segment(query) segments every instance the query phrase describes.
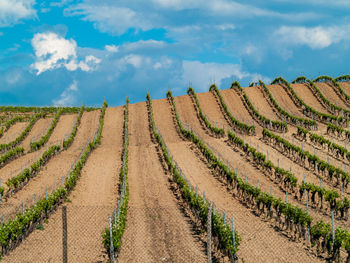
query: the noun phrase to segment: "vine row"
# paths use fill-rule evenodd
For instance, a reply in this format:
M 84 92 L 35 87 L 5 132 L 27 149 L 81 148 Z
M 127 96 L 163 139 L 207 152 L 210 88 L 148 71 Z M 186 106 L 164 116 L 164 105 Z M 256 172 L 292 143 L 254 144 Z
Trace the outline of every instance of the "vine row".
M 295 161 L 304 167 L 306 167 L 306 160 L 307 160 L 310 168 L 324 176 L 326 171 L 328 172 L 328 176 L 331 183 L 334 176 L 337 180 L 337 185 L 340 185 L 340 179 L 346 189 L 350 179 L 350 175 L 344 171 L 339 168 L 332 165 L 322 160 L 317 156 L 310 153 L 295 145 L 266 129 L 263 129 L 263 139 L 269 143 L 273 143 L 277 146 L 279 151 L 290 158 L 294 157 Z
M 117 210 L 111 218 L 114 218 L 113 222 L 111 222 L 111 226 L 112 232 L 110 232 L 110 228 L 105 229 L 102 235 L 104 245 L 110 257 L 111 261 L 115 254 L 117 254 L 120 252 L 121 244 L 122 237 L 125 230 L 127 218 L 128 203 L 129 197 L 129 189 L 127 177 L 128 177 L 128 157 L 129 135 L 128 131 L 129 109 L 128 111 L 129 104 L 129 100 L 127 96 L 124 114 L 124 139 L 122 161 L 123 161 L 122 168 L 119 176 L 120 180 L 121 190 L 120 196 L 117 202 Z M 110 241 L 112 236 L 112 242 Z
M 260 81 L 259 82 L 260 85 L 267 94 L 270 100 L 274 106 L 279 112 L 281 114 L 291 123 L 295 125 L 301 125 L 306 128 L 310 129 L 314 128 L 317 129 L 317 123 L 315 120 L 311 120 L 294 116 L 289 113 L 279 106 L 279 105 L 272 95 L 268 88 L 266 86 L 264 82 Z
M 212 91 L 216 93 L 218 97 L 225 112 L 228 116 L 232 122 L 235 128 L 236 129 L 249 135 L 254 134 L 255 134 L 255 126 L 253 125 L 249 125 L 245 123 L 241 122 L 235 118 L 233 116 L 229 110 L 219 90 L 215 84 L 214 84 L 210 86 L 209 91 Z
M 228 135 L 229 139 L 235 146 L 240 148 L 246 155 L 251 156 L 252 160 L 266 173 L 269 175 L 275 175 L 275 179 L 280 183 L 283 183 L 284 190 L 287 191 L 292 190 L 295 194 L 297 199 L 302 200 L 305 191 L 307 192 L 308 200 L 311 192 L 311 200 L 312 204 L 317 205 L 316 199 L 315 198 L 317 193 L 318 195 L 320 209 L 327 209 L 323 205 L 323 200 L 328 201 L 330 210 L 335 209 L 336 213 L 340 212 L 340 216 L 346 220 L 347 220 L 348 216 L 348 211 L 350 207 L 350 202 L 347 197 L 342 198 L 338 200 L 340 196 L 338 192 L 334 190 L 330 190 L 324 187 L 321 187 L 312 183 L 308 183 L 304 181 L 298 185 L 298 179 L 291 172 L 279 167 L 275 165 L 270 161 L 266 159 L 266 155 L 262 153 L 257 151 L 254 147 L 252 147 L 241 138 L 237 136 L 232 132 L 228 131 Z
M 230 88 L 240 92 L 240 95 L 242 95 L 245 102 L 252 113 L 262 124 L 263 127 L 267 127 L 271 128 L 276 131 L 281 132 L 287 132 L 288 128 L 287 123 L 275 120 L 276 121 L 273 121 L 262 115 L 261 115 L 251 102 L 249 98 L 243 89 L 240 85 L 237 85 L 237 83 L 240 84 L 236 81 L 232 84 Z M 238 89 L 234 89 L 235 87 Z
M 74 139 L 77 132 L 78 127 L 80 124 L 82 116 L 85 110 L 85 107 L 83 106 L 81 106 L 77 119 L 77 120 L 74 126 L 70 136 L 69 138 L 63 141 L 63 148 L 66 149 L 71 145 Z
M 346 130 L 341 127 L 334 124 L 329 123 L 328 125 L 327 123 L 327 134 L 331 134 L 335 135 L 339 138 L 340 138 L 345 135 L 345 138 L 350 141 L 350 131 Z
M 293 230 L 295 239 L 299 237 L 307 239 L 309 234 L 312 246 L 316 244 L 325 244 L 325 251 L 332 255 L 332 258 L 337 259 L 340 257 L 340 251 L 341 247 L 345 248 L 348 255 L 348 259 L 350 259 L 350 234 L 345 230 L 339 227 L 334 230 L 334 243 L 333 240 L 333 234 L 330 225 L 325 223 L 321 220 L 312 225 L 312 219 L 308 213 L 300 208 L 293 205 L 262 191 L 257 187 L 252 186 L 241 179 L 216 157 L 200 138 L 196 136 L 193 132 L 185 129 L 182 124 L 177 113 L 175 103 L 173 98 L 171 92 L 167 92 L 167 96 L 171 101 L 174 110 L 178 125 L 183 135 L 196 144 L 213 169 L 217 171 L 219 175 L 226 177 L 227 183 L 237 189 L 238 197 L 253 208 L 259 211 L 260 214 L 265 214 L 272 219 L 273 213 L 272 207 L 274 208 L 276 216 L 277 223 L 286 227 L 286 230 L 290 229 Z M 285 215 L 284 223 L 280 215 Z M 269 132 L 266 128 L 264 130 Z M 236 185 L 234 187 L 234 181 Z
M 63 150 L 65 150 L 69 147 L 64 147 L 62 148 L 58 145 L 53 145 L 46 150 L 39 159 L 28 168 L 26 168 L 17 175 L 9 179 L 6 183 L 9 189 L 5 195 L 7 197 L 16 192 L 22 187 L 24 183 L 28 182 L 29 180 L 37 175 L 42 167 L 53 157 Z M 82 106 L 76 123 L 79 125 L 80 123 L 80 119 L 85 108 Z M 75 137 L 78 126 L 73 130 L 69 138 L 74 139 Z M 4 187 L 3 187 L 2 196 L 4 192 Z M 1 194 L 1 188 L 0 191 Z
M 298 102 L 303 107 L 303 111 L 304 115 L 325 123 L 327 124 L 330 122 L 336 123 L 340 125 L 344 125 L 347 121 L 341 116 L 336 116 L 329 114 L 323 113 L 316 110 L 310 106 L 305 103 L 296 93 L 289 83 L 284 79 L 282 77 L 278 77 L 271 82 L 271 84 L 284 84 L 292 95 Z M 298 82 L 302 80 L 299 78 L 306 78 L 304 77 L 300 77 L 291 83 L 300 83 Z
M 47 115 L 44 113 L 38 113 L 40 114 L 35 114 L 31 119 L 29 123 L 19 136 L 14 140 L 7 144 L 0 144 L 0 151 L 6 151 L 9 149 L 14 147 L 23 141 L 30 131 L 38 119 L 45 117 Z
M 185 178 L 181 176 L 181 172 L 170 155 L 165 143 L 155 126 L 153 115 L 152 102 L 148 93 L 147 98 L 150 111 L 149 111 L 151 123 L 152 131 L 162 150 L 165 161 L 167 163 L 169 171 L 171 171 L 175 181 L 179 187 L 183 198 L 190 206 L 194 214 L 198 216 L 204 226 L 207 222 L 208 215 L 210 204 L 203 198 L 194 191 L 193 187 L 191 188 Z M 232 230 L 230 228 L 225 222 L 223 217 L 219 214 L 213 211 L 212 220 L 212 235 L 218 237 L 219 249 L 227 256 L 232 259 L 235 258 L 241 239 L 236 230 L 233 238 Z M 180 121 L 176 110 L 175 112 L 176 118 L 180 128 L 187 136 L 193 135 L 193 133 L 185 129 Z M 168 91 L 167 96 L 171 100 L 173 107 L 175 104 L 171 91 Z M 197 136 L 196 139 L 200 140 Z
M 60 146 L 58 145 L 53 145 L 46 150 L 40 158 L 40 159 L 35 162 L 28 168 L 26 168 L 18 174 L 18 175 L 11 178 L 6 182 L 7 187 L 8 185 L 8 190 L 5 196 L 9 196 L 12 193 L 16 192 L 21 185 L 23 183 L 27 182 L 32 178 L 36 176 L 42 166 L 44 166 L 53 156 L 57 155 L 60 151 Z
M 337 82 L 336 80 L 328 76 L 324 75 L 325 76 L 320 76 L 313 80 L 313 82 L 322 82 L 320 81 L 328 82 L 332 83 L 335 88 L 336 93 L 337 93 L 348 103 L 350 103 L 350 97 L 344 90 Z
M 2 247 L 1 256 L 19 244 L 28 234 L 34 230 L 36 225 L 49 216 L 63 201 L 66 196 L 73 190 L 77 183 L 77 181 L 81 175 L 81 171 L 85 164 L 92 150 L 96 148 L 100 143 L 101 134 L 104 122 L 104 113 L 108 103 L 104 102 L 101 113 L 99 126 L 94 138 L 87 145 L 79 159 L 65 181 L 64 186 L 60 187 L 46 197 L 39 200 L 34 206 L 27 208 L 24 212 L 19 214 L 12 220 L 10 220 L 0 226 L 0 243 Z
M 311 142 L 317 144 L 323 148 L 326 144 L 328 152 L 328 153 L 332 153 L 336 158 L 340 157 L 346 160 L 350 161 L 350 153 L 346 148 L 339 145 L 327 139 L 320 135 L 311 132 L 299 126 L 297 126 L 297 134 L 301 139 L 306 141 L 308 135 Z
M 52 133 L 58 122 L 59 118 L 63 112 L 63 110 L 61 109 L 59 109 L 56 114 L 53 120 L 52 119 L 51 125 L 47 132 L 44 136 L 42 136 L 40 140 L 36 142 L 31 142 L 30 145 L 30 152 L 32 152 L 40 149 L 49 139 Z
M 225 136 L 225 132 L 223 128 L 219 128 L 212 125 L 208 120 L 206 116 L 203 112 L 200 105 L 199 101 L 195 92 L 193 88 L 191 87 L 189 87 L 187 91 L 188 95 L 192 95 L 194 98 L 197 109 L 198 109 L 200 118 L 202 119 L 208 129 L 214 133 L 219 136 Z

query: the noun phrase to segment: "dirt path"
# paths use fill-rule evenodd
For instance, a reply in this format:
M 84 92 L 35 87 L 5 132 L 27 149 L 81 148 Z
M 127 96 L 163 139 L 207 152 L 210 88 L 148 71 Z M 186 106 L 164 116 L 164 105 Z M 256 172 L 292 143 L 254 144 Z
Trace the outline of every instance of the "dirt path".
M 172 154 L 193 185 L 198 185 L 199 189 L 206 192 L 206 196 L 211 200 L 215 200 L 215 204 L 217 211 L 226 211 L 228 218 L 234 217 L 236 229 L 242 237 L 242 241 L 239 249 L 238 256 L 248 262 L 294 262 L 298 260 L 312 262 L 317 262 L 318 259 L 308 254 L 305 250 L 301 248 L 301 244 L 290 242 L 261 219 L 252 214 L 250 210 L 245 207 L 228 193 L 225 187 L 215 179 L 206 166 L 202 163 L 191 149 L 193 146 L 191 143 L 183 141 L 176 132 L 171 113 L 170 106 L 166 100 L 153 101 L 155 120 L 156 124 L 160 130 Z
M 38 119 L 26 137 L 22 142 L 22 143 L 19 145 L 25 149 L 25 152 L 28 152 L 30 149 L 30 142 L 33 141 L 39 141 L 43 135 L 45 135 L 50 126 L 53 119 L 54 118 L 40 118 L 39 121 Z
M 208 92 L 204 93 L 199 93 L 198 92 L 197 97 L 201 106 L 201 108 L 206 108 L 208 104 L 215 105 L 217 106 L 217 110 L 220 110 L 219 104 L 216 103 L 216 101 L 215 97 L 211 95 L 211 92 Z M 218 116 L 216 116 L 210 111 L 206 111 L 206 115 L 214 126 L 216 124 L 211 120 L 215 120 L 215 122 L 218 122 L 216 126 L 218 126 L 222 128 L 222 124 L 225 124 L 226 122 L 226 121 L 222 115 Z M 207 95 L 209 94 L 210 96 Z M 185 97 L 187 96 L 186 94 Z
M 29 123 L 30 122 L 17 122 L 9 128 L 10 129 L 6 131 L 0 139 L 0 144 L 6 144 L 16 139 L 23 131 Z
M 328 111 L 324 108 L 313 94 L 309 87 L 305 84 L 291 84 L 291 86 L 299 97 L 308 105 L 312 107 L 318 111 L 325 113 L 328 113 Z
M 338 82 L 339 85 L 341 85 L 339 86 L 343 88 L 344 92 L 350 96 L 350 82 Z
M 265 98 L 261 90 L 257 87 L 252 86 L 254 87 L 248 87 L 244 89 L 248 97 L 253 105 L 258 111 L 259 113 L 268 118 L 272 120 L 279 120 L 279 119 L 276 115 L 276 114 L 271 107 Z
M 108 225 L 108 216 L 112 214 L 115 207 L 118 193 L 119 174 L 121 165 L 121 155 L 123 139 L 122 136 L 123 129 L 124 107 L 108 108 L 105 115 L 104 128 L 102 134 L 101 145 L 92 153 L 82 171 L 82 176 L 78 183 L 76 188 L 69 197 L 71 202 L 67 203 L 68 231 L 68 256 L 69 262 L 107 262 L 108 258 L 103 247 L 101 234 Z M 22 262 L 31 262 L 35 255 L 35 262 L 62 262 L 62 247 L 61 242 L 54 247 L 50 241 L 56 242 L 62 238 L 62 223 L 61 208 L 49 220 L 44 231 L 37 231 L 27 238 L 23 244 L 6 259 L 21 258 Z
M 100 111 L 84 112 L 77 134 L 72 144 L 68 150 L 62 152 L 51 159 L 44 168 L 40 171 L 36 177 L 32 178 L 25 187 L 13 196 L 9 198 L 7 202 L 3 204 L 3 211 L 5 215 L 5 219 L 11 218 L 21 210 L 22 199 L 25 201 L 26 207 L 34 203 L 34 194 L 36 194 L 37 198 L 45 196 L 47 187 L 49 193 L 53 190 L 55 183 L 60 186 L 62 177 L 65 177 L 70 170 L 75 161 L 79 156 L 85 146 L 92 138 L 97 129 L 99 121 Z
M 331 86 L 329 86 L 334 84 L 323 83 L 321 82 L 315 82 L 315 84 L 324 96 L 332 103 L 336 105 L 345 109 L 349 108 L 348 107 L 338 95 L 334 90 L 335 89 Z
M 299 117 L 305 118 L 305 117 L 299 109 L 294 103 L 292 99 L 289 96 L 281 85 L 267 85 L 268 88 L 273 97 L 282 109 L 283 109 L 293 115 Z
M 191 226 L 180 211 L 176 200 L 169 187 L 168 179 L 158 159 L 155 145 L 151 140 L 148 128 L 148 119 L 146 103 L 140 103 L 129 106 L 130 118 L 129 128 L 130 130 L 129 161 L 129 182 L 130 196 L 126 231 L 123 236 L 121 253 L 118 262 L 206 262 L 204 251 L 200 244 L 192 234 Z
M 249 125 L 251 125 L 255 123 L 247 110 L 238 94 L 233 90 L 231 89 L 228 89 L 224 90 L 220 90 L 220 92 L 229 110 L 236 119 Z
M 16 176 L 23 168 L 27 168 L 32 163 L 39 159 L 44 151 L 52 144 L 62 140 L 66 134 L 70 134 L 77 118 L 76 114 L 71 115 L 63 115 L 59 120 L 56 127 L 50 137 L 49 141 L 45 144 L 43 148 L 38 151 L 26 154 L 17 159 L 13 160 L 4 167 L 0 169 L 0 177 L 4 184 L 12 176 Z M 6 189 L 7 191 L 7 187 L 5 184 Z
M 47 143 L 48 147 L 49 146 L 53 144 L 57 144 L 57 142 L 69 137 L 75 124 L 77 120 L 78 115 L 76 114 L 70 114 L 68 115 L 61 115 L 58 122 L 49 139 Z

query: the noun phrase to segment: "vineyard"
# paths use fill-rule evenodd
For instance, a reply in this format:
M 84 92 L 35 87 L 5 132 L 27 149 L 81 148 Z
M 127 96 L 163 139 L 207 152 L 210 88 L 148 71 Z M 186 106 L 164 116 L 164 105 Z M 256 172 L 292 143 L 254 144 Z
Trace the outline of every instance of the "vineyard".
M 159 100 L 153 100 L 147 92 L 144 102 L 133 104 L 126 98 L 124 107 L 108 107 L 108 100 L 103 102 L 100 108 L 83 107 L 0 107 L 0 262 L 350 262 L 350 127 L 350 75 L 334 78 L 322 76 L 312 80 L 302 76 L 290 82 L 280 77 L 268 84 L 261 81 L 251 83 L 248 87 L 243 87 L 236 81 L 229 87 L 209 86 L 207 92 L 199 93 L 190 86 L 186 95 L 175 97 L 170 90 Z

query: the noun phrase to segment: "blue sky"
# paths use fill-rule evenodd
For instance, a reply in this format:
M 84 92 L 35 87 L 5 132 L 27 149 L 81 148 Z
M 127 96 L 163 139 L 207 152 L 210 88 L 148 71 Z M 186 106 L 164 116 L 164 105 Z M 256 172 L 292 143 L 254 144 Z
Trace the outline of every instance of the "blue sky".
M 322 74 L 336 76 L 349 73 L 350 45 L 350 2 L 346 0 L 297 0 L 293 1 L 281 0 L 254 1 L 206 0 L 118 0 L 102 1 L 92 0 L 72 1 L 0 0 L 0 104 L 11 105 L 100 105 L 104 97 L 112 106 L 123 105 L 127 94 L 132 103 L 145 100 L 147 90 L 154 99 L 163 98 L 169 87 L 177 96 L 185 93 L 190 82 L 197 92 L 207 91 L 210 84 L 215 82 L 222 89 L 229 88 L 231 81 L 238 80 L 243 86 L 259 79 L 269 82 L 279 75 L 291 80 L 302 74 L 312 78 Z

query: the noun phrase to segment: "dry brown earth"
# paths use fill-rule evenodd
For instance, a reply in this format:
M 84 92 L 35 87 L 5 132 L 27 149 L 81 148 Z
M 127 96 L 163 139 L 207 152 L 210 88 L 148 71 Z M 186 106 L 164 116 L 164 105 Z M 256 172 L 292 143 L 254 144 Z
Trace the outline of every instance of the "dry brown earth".
M 200 243 L 195 237 L 188 221 L 180 211 L 175 198 L 169 187 L 168 178 L 163 169 L 158 159 L 156 146 L 151 140 L 148 121 L 146 103 L 140 103 L 129 106 L 130 118 L 129 128 L 130 132 L 129 161 L 129 178 L 130 196 L 127 222 L 127 227 L 122 240 L 123 245 L 119 259 L 119 262 L 207 262 Z
M 175 159 L 193 185 L 197 185 L 201 191 L 205 191 L 207 197 L 215 202 L 216 209 L 220 211 L 226 211 L 228 218 L 234 217 L 236 227 L 243 239 L 240 248 L 239 255 L 247 262 L 295 262 L 295 260 L 302 260 L 310 262 L 316 262 L 319 260 L 302 249 L 298 243 L 289 242 L 289 241 L 273 229 L 270 225 L 254 215 L 244 206 L 227 192 L 226 187 L 221 184 L 210 172 L 207 167 L 196 155 L 192 150 L 193 146 L 191 143 L 182 140 L 175 129 L 174 123 L 169 103 L 165 100 L 153 101 L 155 122 L 163 136 L 163 137 Z

